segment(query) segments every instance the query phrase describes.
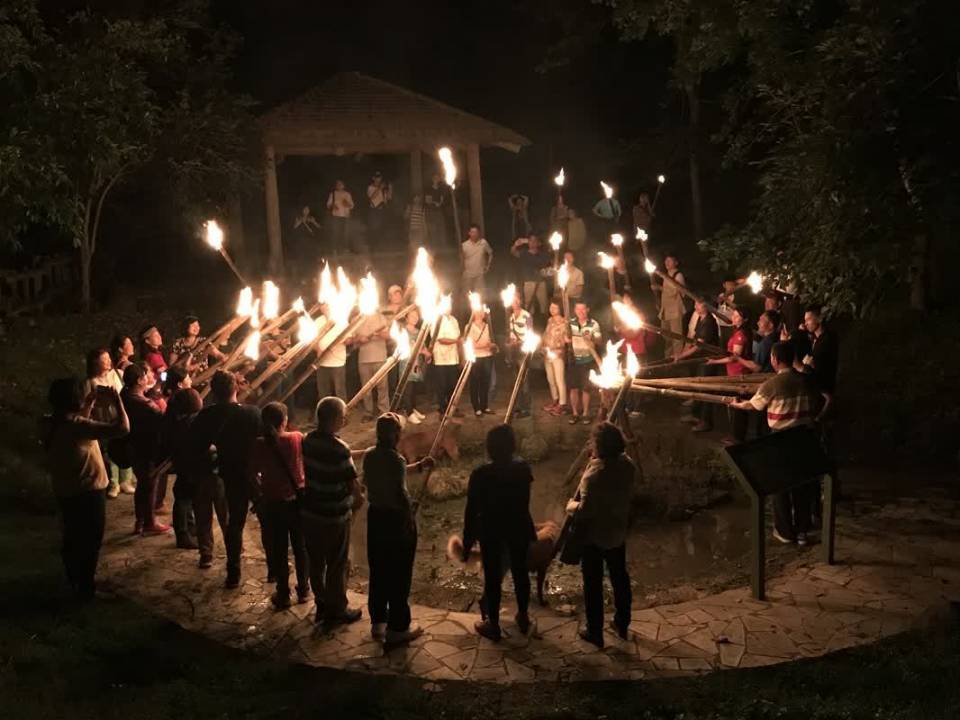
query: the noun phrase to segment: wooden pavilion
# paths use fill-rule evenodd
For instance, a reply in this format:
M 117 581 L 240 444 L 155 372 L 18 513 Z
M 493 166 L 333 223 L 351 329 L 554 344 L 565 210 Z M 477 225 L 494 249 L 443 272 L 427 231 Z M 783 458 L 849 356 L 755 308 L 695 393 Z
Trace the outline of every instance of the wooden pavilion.
M 423 153 L 434 156 L 438 148 L 447 145 L 454 151 L 458 167 L 458 188 L 463 180 L 464 154 L 469 198 L 469 219 L 484 228 L 479 147 L 499 147 L 515 153 L 531 141 L 512 130 L 412 91 L 357 72 L 343 72 L 293 100 L 273 109 L 261 118 L 265 156 L 265 198 L 270 271 L 275 274 L 283 269 L 283 249 L 276 165 L 279 158 L 289 155 L 307 156 L 363 154 L 409 154 L 411 192 L 421 192 L 423 187 Z

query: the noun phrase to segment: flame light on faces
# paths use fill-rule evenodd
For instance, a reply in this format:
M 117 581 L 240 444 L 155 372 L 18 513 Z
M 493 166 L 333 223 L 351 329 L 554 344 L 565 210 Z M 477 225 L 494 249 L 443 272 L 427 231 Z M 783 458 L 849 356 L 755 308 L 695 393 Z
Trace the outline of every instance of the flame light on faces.
M 565 181 L 565 173 L 563 168 L 561 168 L 558 174 L 553 179 L 554 183 L 560 188 L 564 187 Z
M 224 233 L 217 222 L 211 219 L 204 224 L 205 234 L 205 242 L 213 249 L 219 251 L 223 250 Z
M 249 287 L 245 287 L 240 291 L 239 298 L 236 310 L 236 315 L 243 317 L 248 317 L 251 315 L 253 306 L 253 300 L 252 289 Z
M 604 195 L 606 199 L 611 199 L 613 195 L 614 191 L 613 192 L 613 187 L 609 185 L 603 181 L 599 181 L 602 188 Z
M 746 279 L 746 283 L 751 289 L 754 294 L 759 294 L 762 290 L 764 279 L 757 271 L 752 271 Z
M 615 261 L 613 257 L 601 251 L 602 252 L 598 252 L 599 263 L 602 268 L 606 270 L 612 270 L 615 265 Z
M 277 317 L 279 313 L 280 290 L 272 281 L 268 280 L 263 283 L 262 294 L 263 301 L 262 310 L 262 315 L 264 319 L 272 319 Z
M 505 289 L 501 291 L 501 299 L 505 309 L 509 309 L 513 306 L 516 296 L 516 285 L 511 282 Z
M 453 159 L 452 152 L 449 147 L 443 147 L 438 150 L 438 156 L 443 167 L 446 184 L 451 187 L 455 187 L 457 175 L 457 169 Z

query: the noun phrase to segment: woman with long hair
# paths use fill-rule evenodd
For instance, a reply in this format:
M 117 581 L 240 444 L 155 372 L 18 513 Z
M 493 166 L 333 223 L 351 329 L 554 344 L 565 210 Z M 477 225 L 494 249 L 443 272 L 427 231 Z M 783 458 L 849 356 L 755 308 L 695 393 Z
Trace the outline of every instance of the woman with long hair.
M 464 338 L 472 343 L 475 357 L 475 362 L 470 375 L 470 400 L 476 417 L 493 413 L 489 406 L 489 395 L 491 375 L 494 360 L 493 356 L 494 344 L 492 338 L 492 332 L 486 310 L 482 308 L 473 312 L 464 333 Z
M 551 402 L 542 408 L 549 413 L 557 416 L 567 414 L 569 410 L 565 373 L 567 351 L 567 347 L 570 342 L 567 320 L 564 316 L 560 303 L 555 300 L 549 303 L 549 316 L 544 334 L 544 340 L 545 370 L 551 397 Z
M 122 375 L 123 371 L 132 361 L 135 350 L 134 344 L 131 338 L 126 335 L 120 334 L 113 337 L 109 346 L 109 350 L 111 357 L 114 370 L 122 384 Z
M 50 386 L 48 397 L 53 413 L 47 420 L 46 450 L 55 493 L 62 516 L 62 537 L 61 556 L 69 583 L 80 600 L 92 600 L 96 589 L 95 576 L 105 525 L 105 491 L 110 482 L 100 451 L 100 443 L 125 435 L 129 430 L 129 420 L 115 388 L 100 387 L 92 393 L 84 395 L 82 381 L 76 378 L 65 378 L 54 381 Z M 112 422 L 102 422 L 89 417 L 99 396 L 114 409 Z

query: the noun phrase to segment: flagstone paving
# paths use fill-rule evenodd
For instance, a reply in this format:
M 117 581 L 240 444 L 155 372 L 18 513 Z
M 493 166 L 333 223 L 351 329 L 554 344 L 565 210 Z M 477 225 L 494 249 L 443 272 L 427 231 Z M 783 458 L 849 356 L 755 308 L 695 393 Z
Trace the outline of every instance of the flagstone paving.
M 768 581 L 766 602 L 753 601 L 745 587 L 686 602 L 633 611 L 629 638 L 624 642 L 607 632 L 604 651 L 578 640 L 581 618 L 533 604 L 534 629 L 525 637 L 514 627 L 511 608 L 504 608 L 502 624 L 508 635 L 499 645 L 478 637 L 472 627 L 479 616 L 420 606 L 412 607 L 414 620 L 425 629 L 425 635 L 410 646 L 388 650 L 371 640 L 367 620 L 327 633 L 315 629 L 312 602 L 277 613 L 272 609 L 255 518 L 248 523 L 243 585 L 236 591 L 223 590 L 223 555 L 211 570 L 198 570 L 195 553 L 173 549 L 171 538 L 135 538 L 115 531 L 128 526 L 127 509 L 112 503 L 100 571 L 122 594 L 186 628 L 226 644 L 283 660 L 373 673 L 406 674 L 429 680 L 467 680 L 503 683 L 568 680 L 634 679 L 697 674 L 725 668 L 757 667 L 817 656 L 844 648 L 869 643 L 907 629 L 960 598 L 960 503 L 937 491 L 922 498 L 904 498 L 855 516 L 840 512 L 836 566 L 816 563 L 811 552 L 787 567 L 783 574 Z M 350 592 L 351 603 L 366 609 L 366 596 Z

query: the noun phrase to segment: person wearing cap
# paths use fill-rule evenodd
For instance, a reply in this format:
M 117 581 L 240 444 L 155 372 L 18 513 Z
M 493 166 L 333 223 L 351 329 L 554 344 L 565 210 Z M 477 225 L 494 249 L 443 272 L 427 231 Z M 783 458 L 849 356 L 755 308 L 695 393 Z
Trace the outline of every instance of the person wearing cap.
M 420 626 L 411 626 L 409 599 L 417 541 L 415 510 L 406 485 L 406 471 L 422 471 L 434 466 L 430 456 L 409 465 L 397 449 L 402 429 L 401 419 L 396 413 L 388 412 L 379 416 L 376 425 L 376 444 L 363 454 L 363 479 L 369 504 L 367 524 L 367 548 L 369 571 L 369 593 L 368 606 L 374 639 L 392 644 L 409 642 L 422 634 Z

